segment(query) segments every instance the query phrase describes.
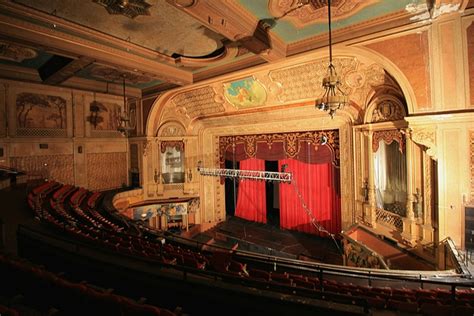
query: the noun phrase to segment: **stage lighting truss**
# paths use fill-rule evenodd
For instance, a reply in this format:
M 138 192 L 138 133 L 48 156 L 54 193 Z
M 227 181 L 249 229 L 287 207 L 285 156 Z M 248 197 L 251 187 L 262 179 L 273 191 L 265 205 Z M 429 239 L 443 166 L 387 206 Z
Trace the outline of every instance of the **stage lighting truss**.
M 225 169 L 201 168 L 197 168 L 201 175 L 206 176 L 225 177 L 229 178 L 244 179 L 259 180 L 276 182 L 291 183 L 292 179 L 292 174 L 287 172 L 277 172 L 261 171 L 247 170 Z

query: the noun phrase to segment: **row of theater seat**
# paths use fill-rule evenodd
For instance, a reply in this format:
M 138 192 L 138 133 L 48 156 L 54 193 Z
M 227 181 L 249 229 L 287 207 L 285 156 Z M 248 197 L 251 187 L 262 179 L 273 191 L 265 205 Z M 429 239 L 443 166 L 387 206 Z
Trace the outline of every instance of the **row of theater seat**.
M 152 305 L 140 303 L 129 298 L 115 294 L 109 290 L 101 289 L 83 282 L 70 282 L 63 277 L 48 271 L 23 260 L 8 257 L 4 254 L 0 254 L 0 272 L 2 283 L 4 283 L 0 290 L 1 296 L 8 297 L 14 295 L 23 295 L 26 302 L 40 311 L 45 311 L 52 308 L 59 309 L 59 315 L 158 315 L 172 316 L 176 314 L 166 309 L 156 307 Z M 8 315 L 8 313 L 3 314 L 0 306 L 0 315 Z M 12 315 L 16 315 L 14 311 L 7 311 Z
M 454 298 L 449 290 L 437 289 L 433 290 L 413 289 L 396 289 L 364 286 L 328 280 L 322 280 L 317 276 L 309 274 L 300 274 L 287 271 L 275 271 L 267 270 L 245 263 L 239 258 L 231 254 L 216 252 L 209 254 L 202 254 L 199 250 L 187 248 L 182 245 L 167 243 L 163 245 L 157 240 L 145 239 L 139 236 L 128 234 L 124 226 L 122 230 L 106 225 L 98 226 L 97 203 L 101 193 L 75 193 L 65 186 L 46 185 L 34 193 L 31 200 L 35 200 L 35 195 L 50 196 L 50 200 L 55 201 L 48 210 L 48 203 L 44 203 L 39 207 L 43 213 L 46 207 L 47 216 L 42 217 L 59 229 L 64 229 L 70 233 L 76 238 L 102 246 L 119 253 L 157 261 L 163 264 L 182 265 L 193 269 L 214 271 L 228 276 L 232 282 L 249 281 L 255 281 L 252 285 L 278 290 L 287 291 L 293 289 L 300 289 L 320 296 L 321 293 L 332 293 L 350 302 L 354 299 L 361 299 L 369 303 L 371 307 L 404 311 L 426 313 L 431 310 L 436 310 L 438 314 L 455 312 L 460 314 L 474 313 L 474 293 L 471 289 L 463 290 L 456 290 Z M 76 197 L 84 194 L 90 197 L 81 205 L 74 202 Z M 69 194 L 73 194 L 70 200 L 65 198 Z

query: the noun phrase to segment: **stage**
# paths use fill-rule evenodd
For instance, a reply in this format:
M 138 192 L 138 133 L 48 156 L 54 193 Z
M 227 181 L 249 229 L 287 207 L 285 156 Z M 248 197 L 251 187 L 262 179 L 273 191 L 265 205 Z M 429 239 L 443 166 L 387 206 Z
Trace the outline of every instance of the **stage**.
M 193 239 L 211 245 L 225 247 L 229 249 L 234 249 L 284 257 L 295 259 L 342 265 L 343 262 L 342 255 L 334 240 L 330 238 L 322 238 L 314 235 L 280 229 L 274 225 L 257 223 L 244 220 L 233 216 L 229 216 L 226 221 L 220 223 L 214 227 L 202 233 L 195 235 Z

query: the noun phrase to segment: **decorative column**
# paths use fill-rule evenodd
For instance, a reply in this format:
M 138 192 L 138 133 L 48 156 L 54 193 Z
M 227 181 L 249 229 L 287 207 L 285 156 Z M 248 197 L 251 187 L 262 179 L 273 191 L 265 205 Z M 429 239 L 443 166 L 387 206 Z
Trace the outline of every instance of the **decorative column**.
M 414 213 L 413 206 L 414 200 L 413 196 L 414 192 L 413 187 L 413 180 L 414 178 L 413 169 L 414 171 L 413 164 L 414 157 L 413 152 L 413 146 L 414 144 L 409 136 L 409 133 L 405 133 L 406 145 L 406 157 L 407 179 L 407 191 L 406 212 L 406 216 L 403 220 L 403 227 L 402 236 L 404 240 L 410 244 L 412 244 L 416 241 L 417 231 L 416 223 Z
M 193 188 L 192 179 L 193 181 L 193 175 L 191 167 L 191 160 L 189 157 L 191 154 L 191 152 L 188 139 L 186 137 L 184 140 L 184 149 L 183 153 L 184 157 L 184 165 L 183 167 L 185 175 L 185 182 L 183 186 L 183 193 L 187 195 L 190 195 L 194 193 Z
M 368 197 L 368 206 L 364 206 L 364 221 L 370 225 L 371 227 L 376 228 L 376 196 L 375 183 L 374 179 L 375 175 L 374 168 L 375 168 L 374 163 L 373 140 L 373 131 L 368 131 L 367 135 L 368 137 Z
M 423 217 L 422 236 L 425 243 L 430 243 L 434 241 L 434 229 L 432 225 L 432 180 L 431 159 L 427 152 L 423 150 L 423 185 L 424 189 L 423 208 Z

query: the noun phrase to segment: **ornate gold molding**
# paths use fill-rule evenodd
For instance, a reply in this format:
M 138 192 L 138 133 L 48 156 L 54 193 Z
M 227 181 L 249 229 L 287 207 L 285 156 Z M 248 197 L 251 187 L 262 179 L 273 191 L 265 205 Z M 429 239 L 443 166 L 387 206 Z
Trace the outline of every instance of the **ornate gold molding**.
M 209 86 L 183 92 L 178 94 L 171 100 L 179 111 L 183 113 L 191 119 L 214 114 L 223 113 L 225 109 L 222 103 L 216 101 L 216 92 Z
M 437 159 L 436 133 L 436 127 L 421 127 L 410 126 L 410 136 L 413 141 L 418 144 L 422 145 L 426 147 L 426 153 L 434 159 Z
M 21 62 L 26 59 L 31 59 L 36 58 L 38 54 L 35 50 L 17 45 L 1 41 L 0 40 L 0 59 L 8 60 L 16 62 Z
M 298 28 L 302 28 L 317 23 L 327 23 L 327 1 L 310 1 L 311 5 L 306 5 L 286 15 L 284 19 L 288 21 Z M 380 0 L 333 0 L 331 4 L 332 13 L 331 14 L 331 18 L 335 21 L 347 18 L 353 16 L 366 7 L 380 2 Z M 270 12 L 273 16 L 278 17 L 283 15 L 291 10 L 294 6 L 295 1 L 283 0 L 270 0 L 269 5 Z

